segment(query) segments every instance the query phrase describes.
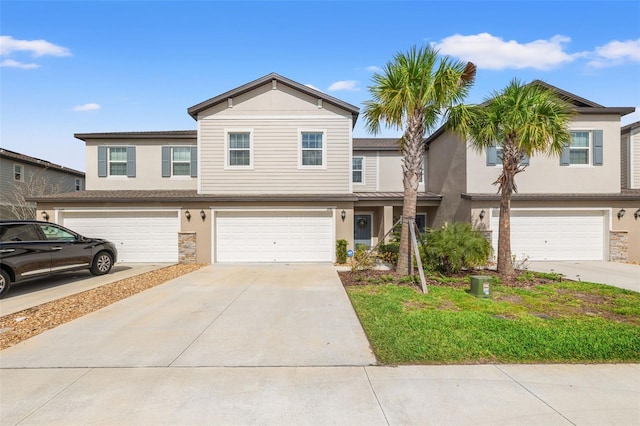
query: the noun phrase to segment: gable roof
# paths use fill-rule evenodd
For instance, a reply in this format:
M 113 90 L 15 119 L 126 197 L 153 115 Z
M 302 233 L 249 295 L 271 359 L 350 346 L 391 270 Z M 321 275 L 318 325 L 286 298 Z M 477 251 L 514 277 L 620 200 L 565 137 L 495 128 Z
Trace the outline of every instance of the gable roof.
M 321 99 L 326 102 L 351 113 L 354 126 L 359 113 L 359 108 L 304 85 L 274 73 L 270 74 L 209 99 L 191 107 L 187 111 L 192 117 L 197 120 L 197 114 L 220 103 L 225 102 L 230 98 L 236 97 L 240 95 L 255 89 L 274 80 L 280 83 L 313 97 Z
M 50 169 L 73 175 L 84 178 L 86 173 L 44 160 L 2 148 L 0 148 L 0 158 L 3 158 L 32 165 L 46 169 Z
M 640 128 L 640 121 L 636 121 L 636 122 L 631 123 L 622 127 L 621 128 L 621 134 L 624 134 L 629 133 L 633 130 Z

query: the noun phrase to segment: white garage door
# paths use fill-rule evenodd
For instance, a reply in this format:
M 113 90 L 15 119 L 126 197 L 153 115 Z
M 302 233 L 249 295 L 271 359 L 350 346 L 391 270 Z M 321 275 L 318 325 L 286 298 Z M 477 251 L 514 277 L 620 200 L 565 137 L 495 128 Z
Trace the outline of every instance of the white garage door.
M 511 253 L 521 259 L 526 256 L 530 260 L 604 260 L 604 211 L 527 211 L 511 210 Z M 491 224 L 494 253 L 497 253 L 499 211 L 495 208 L 492 212 Z
M 178 211 L 173 211 L 137 211 L 125 212 L 121 211 L 71 212 L 64 212 L 62 216 L 63 220 L 63 225 L 85 236 L 104 238 L 114 243 L 118 251 L 118 262 L 178 262 L 178 238 L 179 226 Z
M 313 262 L 332 261 L 334 240 L 332 211 L 286 212 L 216 212 L 215 238 L 216 244 L 216 262 Z

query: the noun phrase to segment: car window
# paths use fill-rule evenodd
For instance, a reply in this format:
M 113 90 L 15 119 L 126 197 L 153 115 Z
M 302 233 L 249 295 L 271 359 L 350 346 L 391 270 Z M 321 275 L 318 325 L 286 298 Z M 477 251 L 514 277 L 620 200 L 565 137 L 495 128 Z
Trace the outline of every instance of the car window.
M 33 224 L 7 224 L 0 227 L 0 241 L 3 242 L 34 241 L 42 240 L 37 230 Z
M 51 225 L 38 225 L 41 229 L 48 240 L 56 240 L 75 241 L 75 235 L 65 230 L 55 226 Z

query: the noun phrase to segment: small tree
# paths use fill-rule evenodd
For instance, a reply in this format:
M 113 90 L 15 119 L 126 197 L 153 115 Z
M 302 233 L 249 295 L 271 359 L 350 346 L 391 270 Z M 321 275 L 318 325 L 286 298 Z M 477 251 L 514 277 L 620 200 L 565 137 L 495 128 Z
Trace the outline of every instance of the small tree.
M 32 219 L 36 218 L 36 204 L 32 202 L 26 201 L 31 197 L 35 197 L 44 195 L 64 192 L 68 188 L 65 188 L 64 181 L 62 177 L 51 180 L 51 176 L 46 174 L 47 168 L 26 174 L 23 182 L 14 182 L 3 198 L 6 204 L 5 210 L 10 218 L 23 219 Z
M 494 184 L 499 186 L 498 192 L 501 194 L 499 220 L 497 267 L 498 271 L 502 276 L 510 277 L 514 275 L 511 252 L 510 235 L 510 210 L 512 193 L 517 192 L 515 176 L 524 171 L 526 166 L 522 163 L 525 156 L 531 157 L 537 154 L 560 155 L 563 149 L 570 141 L 568 126 L 574 112 L 574 108 L 552 89 L 539 83 L 523 84 L 514 78 L 501 92 L 496 92 L 481 105 L 471 106 L 460 106 L 450 111 L 447 126 L 470 143 L 471 147 L 480 152 L 497 144 L 501 146 L 502 171 Z

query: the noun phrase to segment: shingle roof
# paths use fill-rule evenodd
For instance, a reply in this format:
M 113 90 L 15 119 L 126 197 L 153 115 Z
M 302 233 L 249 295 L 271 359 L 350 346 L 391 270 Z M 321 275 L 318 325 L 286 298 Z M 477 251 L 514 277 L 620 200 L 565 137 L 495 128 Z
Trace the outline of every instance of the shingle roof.
M 230 98 L 238 96 L 270 82 L 274 80 L 280 83 L 295 89 L 313 97 L 321 99 L 325 102 L 334 105 L 351 113 L 353 117 L 354 126 L 359 113 L 359 108 L 319 91 L 284 77 L 276 73 L 271 73 L 267 75 L 248 83 L 202 102 L 187 109 L 187 112 L 196 120 L 198 113 L 220 103 L 225 102 Z
M 526 194 L 512 194 L 512 201 L 640 201 L 640 190 L 634 189 L 622 189 L 620 193 L 548 193 Z M 495 193 L 462 193 L 461 198 L 473 201 L 496 201 L 500 200 L 500 195 Z
M 353 138 L 353 150 L 369 150 L 392 151 L 399 151 L 398 142 L 398 138 Z
M 211 194 L 199 194 L 194 190 L 88 190 L 57 194 L 45 195 L 29 198 L 28 201 L 37 202 L 80 202 L 103 203 L 160 202 L 252 202 L 283 201 L 289 202 L 300 201 L 350 201 L 375 200 L 379 201 L 390 200 L 403 200 L 403 192 L 359 192 L 351 194 L 252 194 L 245 195 Z M 442 196 L 438 194 L 427 192 L 418 193 L 418 200 L 427 201 L 440 201 Z
M 630 131 L 640 127 L 640 121 L 636 121 L 636 122 L 631 123 L 622 127 L 621 128 L 621 134 L 629 133 Z
M 129 132 L 113 132 L 91 133 L 78 133 L 74 134 L 75 138 L 85 141 L 89 139 L 163 139 L 167 138 L 174 139 L 195 139 L 197 136 L 197 130 L 175 130 L 173 131 L 151 131 Z
M 77 170 L 73 169 L 44 160 L 2 148 L 0 148 L 0 157 L 17 161 L 23 162 L 43 168 L 52 169 L 80 177 L 85 177 L 85 173 Z

